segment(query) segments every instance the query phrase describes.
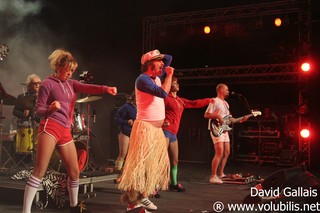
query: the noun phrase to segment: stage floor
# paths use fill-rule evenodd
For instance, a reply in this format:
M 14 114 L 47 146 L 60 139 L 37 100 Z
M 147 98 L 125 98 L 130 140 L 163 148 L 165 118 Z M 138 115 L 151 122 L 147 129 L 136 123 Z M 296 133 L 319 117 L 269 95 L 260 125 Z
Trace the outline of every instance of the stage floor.
M 186 188 L 186 192 L 181 193 L 177 192 L 163 191 L 160 192 L 161 198 L 150 198 L 158 207 L 157 213 L 185 213 L 196 212 L 198 213 L 213 212 L 213 204 L 219 200 L 224 204 L 231 204 L 242 203 L 243 199 L 250 193 L 250 188 L 256 184 L 255 182 L 248 184 L 225 184 L 217 185 L 209 184 L 209 178 L 211 173 L 210 164 L 202 163 L 193 163 L 181 162 L 179 168 L 179 179 L 181 184 Z M 87 177 L 81 180 L 83 184 L 88 183 L 92 182 L 93 190 L 96 196 L 88 198 L 88 196 L 79 195 L 79 200 L 84 200 L 90 210 L 94 213 L 121 213 L 125 212 L 126 205 L 121 203 L 119 199 L 121 194 L 114 183 L 113 180 L 116 175 L 108 176 L 105 175 L 94 180 Z M 244 174 L 248 173 L 265 178 L 274 172 L 285 168 L 270 164 L 264 165 L 260 165 L 253 163 L 236 162 L 227 164 L 226 172 L 231 174 L 240 173 Z M 11 213 L 20 213 L 22 208 L 23 192 L 20 188 L 16 189 L 13 187 L 0 187 L 1 198 L 0 203 L 0 212 Z M 49 203 L 47 207 L 43 209 L 39 209 L 34 204 L 32 212 L 39 213 L 69 212 L 67 207 L 57 208 L 53 202 L 49 199 Z M 5 175 L 1 175 L 1 180 L 9 181 L 10 177 Z M 45 192 L 40 190 L 40 200 L 45 198 Z M 84 191 L 83 185 L 80 189 L 81 193 Z M 311 171 L 318 179 L 319 181 L 319 176 Z M 10 180 L 11 184 L 18 184 L 11 182 L 18 180 Z

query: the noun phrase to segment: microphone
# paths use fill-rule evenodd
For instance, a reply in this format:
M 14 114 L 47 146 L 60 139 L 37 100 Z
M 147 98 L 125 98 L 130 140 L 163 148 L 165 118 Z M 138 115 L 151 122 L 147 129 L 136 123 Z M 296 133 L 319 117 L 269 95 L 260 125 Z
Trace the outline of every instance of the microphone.
M 93 123 L 97 122 L 96 121 L 96 112 L 97 111 L 93 110 Z
M 238 93 L 236 93 L 233 91 L 232 90 L 231 95 L 234 96 L 241 97 L 242 95 Z

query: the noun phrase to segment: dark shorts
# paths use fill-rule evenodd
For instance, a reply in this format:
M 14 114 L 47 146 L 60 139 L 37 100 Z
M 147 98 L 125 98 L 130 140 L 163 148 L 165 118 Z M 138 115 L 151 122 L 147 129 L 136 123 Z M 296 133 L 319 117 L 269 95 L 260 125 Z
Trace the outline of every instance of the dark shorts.
M 130 137 L 131 132 L 127 131 L 120 130 L 119 133 L 121 133 L 127 136 L 128 137 Z
M 165 137 L 168 138 L 170 143 L 176 141 L 177 141 L 177 136 L 170 132 L 166 130 L 163 130 Z
M 57 144 L 60 146 L 64 145 L 74 140 L 73 139 L 71 132 L 71 129 L 63 126 L 57 122 L 49 119 L 48 119 L 40 121 L 40 125 L 38 131 L 38 135 L 45 133 L 51 136 L 55 139 Z

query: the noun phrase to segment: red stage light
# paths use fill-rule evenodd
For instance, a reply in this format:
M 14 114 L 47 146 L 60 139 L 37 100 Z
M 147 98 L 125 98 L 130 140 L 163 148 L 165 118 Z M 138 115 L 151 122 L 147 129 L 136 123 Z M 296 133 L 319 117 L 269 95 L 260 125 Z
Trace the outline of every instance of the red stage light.
M 305 72 L 306 72 L 310 71 L 311 67 L 309 63 L 307 62 L 303 63 L 301 65 L 301 70 Z
M 310 131 L 307 129 L 302 129 L 300 132 L 300 136 L 303 138 L 308 138 L 310 135 Z

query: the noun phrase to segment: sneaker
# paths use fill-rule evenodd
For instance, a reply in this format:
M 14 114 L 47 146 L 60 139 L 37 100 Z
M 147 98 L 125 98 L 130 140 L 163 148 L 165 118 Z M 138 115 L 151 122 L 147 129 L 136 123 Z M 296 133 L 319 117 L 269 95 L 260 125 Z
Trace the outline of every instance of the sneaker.
M 157 210 L 157 206 L 147 198 L 143 198 L 141 201 L 141 206 L 148 210 Z
M 70 207 L 70 213 L 90 213 L 92 212 L 88 210 L 82 200 L 79 204 L 74 207 Z
M 220 175 L 219 176 L 220 179 L 225 178 L 228 176 L 223 173 L 224 174 Z
M 181 192 L 185 192 L 185 190 L 181 184 L 179 183 L 175 185 L 171 185 L 170 183 L 169 190 L 174 191 Z
M 215 176 L 210 178 L 209 182 L 213 184 L 222 184 L 223 182 L 216 174 Z

